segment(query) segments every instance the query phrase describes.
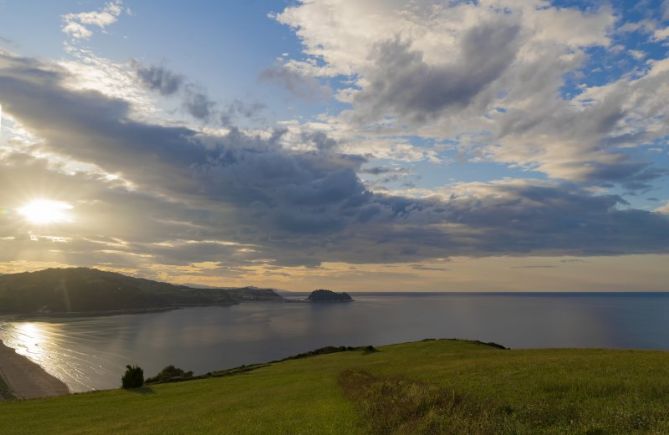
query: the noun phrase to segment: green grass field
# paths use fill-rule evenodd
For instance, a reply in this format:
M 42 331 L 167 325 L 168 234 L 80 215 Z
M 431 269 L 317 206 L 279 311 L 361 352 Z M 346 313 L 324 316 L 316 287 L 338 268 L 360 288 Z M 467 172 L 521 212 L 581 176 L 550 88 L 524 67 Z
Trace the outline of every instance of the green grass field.
M 502 350 L 479 343 L 439 340 L 384 346 L 374 353 L 351 351 L 280 362 L 238 375 L 151 386 L 140 391 L 107 391 L 40 400 L 7 402 L 0 404 L 0 434 L 76 433 L 133 433 L 174 434 L 211 433 L 351 434 L 362 433 L 507 433 L 511 434 L 562 433 L 602 434 L 609 433 L 669 433 L 669 353 L 649 351 L 595 350 Z

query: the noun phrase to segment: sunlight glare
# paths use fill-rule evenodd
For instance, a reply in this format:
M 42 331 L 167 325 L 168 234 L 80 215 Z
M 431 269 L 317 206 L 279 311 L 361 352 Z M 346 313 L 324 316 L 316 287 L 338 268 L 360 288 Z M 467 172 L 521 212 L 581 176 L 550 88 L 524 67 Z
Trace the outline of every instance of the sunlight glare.
M 30 223 L 38 225 L 45 225 L 59 223 L 66 223 L 72 220 L 70 212 L 72 206 L 65 202 L 46 199 L 34 199 L 17 210 L 19 214 Z

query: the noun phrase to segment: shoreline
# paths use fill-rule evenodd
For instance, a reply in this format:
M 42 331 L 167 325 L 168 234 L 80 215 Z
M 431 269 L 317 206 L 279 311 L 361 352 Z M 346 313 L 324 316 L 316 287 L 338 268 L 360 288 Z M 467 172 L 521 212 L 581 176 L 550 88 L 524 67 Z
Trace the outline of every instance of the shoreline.
M 174 311 L 183 309 L 194 308 L 223 307 L 231 307 L 247 303 L 283 303 L 292 302 L 285 299 L 279 300 L 244 300 L 227 303 L 203 304 L 178 305 L 170 306 L 132 309 L 106 310 L 89 311 L 51 312 L 36 312 L 28 313 L 6 312 L 0 312 L 0 320 L 15 321 L 35 321 L 45 319 L 61 319 L 114 316 L 123 315 L 146 314 Z
M 99 317 L 115 316 L 122 315 L 146 314 L 166 312 L 190 308 L 213 307 L 228 307 L 240 304 L 234 303 L 232 304 L 191 305 L 184 305 L 164 307 L 114 310 L 92 311 L 56 312 L 15 313 L 0 313 L 0 318 L 10 321 L 33 321 L 45 319 L 65 319 L 76 318 Z
M 3 383 L 6 388 L 0 388 L 0 400 L 15 399 L 28 399 L 59 396 L 66 395 L 70 393 L 69 389 L 65 383 L 46 372 L 43 368 L 26 357 L 19 354 L 13 349 L 7 346 L 0 340 L 0 377 Z

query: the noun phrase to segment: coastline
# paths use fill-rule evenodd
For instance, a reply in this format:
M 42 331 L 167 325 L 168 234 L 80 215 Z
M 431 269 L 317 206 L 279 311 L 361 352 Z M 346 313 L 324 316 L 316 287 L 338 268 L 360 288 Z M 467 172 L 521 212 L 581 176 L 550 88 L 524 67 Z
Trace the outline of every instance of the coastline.
M 199 304 L 190 304 L 155 307 L 132 309 L 106 310 L 86 311 L 77 311 L 63 312 L 59 311 L 51 312 L 32 312 L 28 313 L 6 312 L 0 312 L 0 319 L 12 321 L 40 320 L 45 319 L 60 319 L 113 316 L 133 314 L 146 314 L 166 312 L 191 308 L 220 307 L 230 307 L 246 303 L 281 303 L 292 302 L 285 299 L 279 300 L 244 300 L 227 303 Z M 307 301 L 296 301 L 299 302 L 309 302 Z
M 24 356 L 20 355 L 0 341 L 0 376 L 5 386 L 6 384 L 6 390 L 0 387 L 0 400 L 13 399 L 28 399 L 66 395 L 70 393 L 66 384 L 48 373 L 40 366 Z
M 189 308 L 208 307 L 214 306 L 219 307 L 227 307 L 240 304 L 240 302 L 226 304 L 209 304 L 187 305 L 180 305 L 161 307 L 131 309 L 109 310 L 88 311 L 54 312 L 13 313 L 0 313 L 0 317 L 2 317 L 6 320 L 19 321 L 49 319 L 61 319 L 76 318 L 112 316 L 134 314 L 145 314 L 165 312 Z

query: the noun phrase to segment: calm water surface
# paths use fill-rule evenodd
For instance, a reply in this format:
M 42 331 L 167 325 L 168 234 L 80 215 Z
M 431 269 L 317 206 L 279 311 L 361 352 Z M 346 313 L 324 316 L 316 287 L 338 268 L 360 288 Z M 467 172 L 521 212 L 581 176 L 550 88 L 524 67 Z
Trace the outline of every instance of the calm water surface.
M 0 319 L 0 340 L 36 362 L 77 391 L 118 387 L 125 364 L 140 364 L 148 375 L 153 375 L 169 363 L 199 373 L 280 358 L 328 345 L 379 345 L 428 338 L 463 338 L 497 342 L 513 348 L 556 347 L 604 347 L 669 349 L 669 293 L 651 294 L 436 294 L 354 295 L 356 302 L 347 304 L 252 303 L 229 307 L 192 308 L 159 313 L 71 319 L 51 319 L 18 322 Z

